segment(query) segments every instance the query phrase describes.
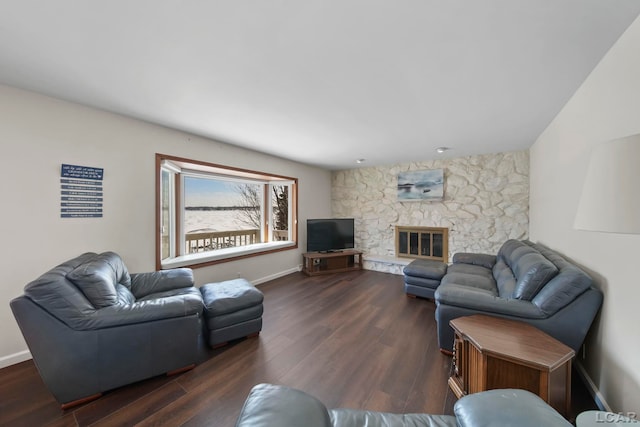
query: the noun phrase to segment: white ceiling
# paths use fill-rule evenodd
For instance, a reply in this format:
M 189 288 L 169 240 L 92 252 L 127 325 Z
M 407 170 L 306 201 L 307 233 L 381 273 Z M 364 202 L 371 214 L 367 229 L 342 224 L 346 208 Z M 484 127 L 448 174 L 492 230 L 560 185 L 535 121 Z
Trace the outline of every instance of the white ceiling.
M 640 13 L 639 0 L 315 0 L 0 0 L 0 83 L 31 90 L 279 156 L 332 169 L 354 168 L 359 157 L 367 159 L 364 166 L 433 159 L 438 146 L 453 147 L 445 156 L 454 157 L 529 148 L 613 44 Z

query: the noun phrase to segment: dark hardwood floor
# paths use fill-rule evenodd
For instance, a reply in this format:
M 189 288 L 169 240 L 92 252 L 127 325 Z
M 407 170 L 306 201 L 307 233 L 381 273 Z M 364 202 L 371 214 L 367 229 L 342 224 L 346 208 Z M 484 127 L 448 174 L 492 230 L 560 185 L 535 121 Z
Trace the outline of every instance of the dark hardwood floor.
M 28 361 L 0 370 L 0 425 L 21 426 L 157 426 L 233 426 L 246 396 L 253 385 L 264 382 L 282 384 L 301 389 L 319 398 L 330 408 L 345 407 L 394 412 L 418 412 L 451 414 L 455 398 L 446 385 L 452 360 L 438 351 L 434 316 L 435 306 L 432 301 L 408 298 L 404 295 L 401 276 L 368 271 L 309 277 L 298 272 L 259 286 L 265 295 L 264 325 L 260 337 L 241 340 L 219 349 L 210 351 L 210 357 L 191 371 L 171 377 L 158 377 L 108 392 L 98 400 L 64 411 L 45 388 L 32 362 Z M 575 414 L 596 407 L 578 378 L 573 380 L 573 405 Z

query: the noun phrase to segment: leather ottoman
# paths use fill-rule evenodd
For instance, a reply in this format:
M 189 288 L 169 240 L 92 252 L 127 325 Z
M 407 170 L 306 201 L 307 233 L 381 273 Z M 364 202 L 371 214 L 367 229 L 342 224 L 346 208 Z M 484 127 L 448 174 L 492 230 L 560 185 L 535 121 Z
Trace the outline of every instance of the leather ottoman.
M 405 293 L 409 296 L 417 296 L 432 299 L 434 298 L 435 291 L 440 284 L 441 279 L 447 273 L 447 264 L 442 262 L 432 260 L 420 259 L 416 259 L 409 264 L 403 269 L 405 288 Z
M 257 336 L 262 329 L 263 293 L 245 279 L 240 278 L 221 282 L 205 284 L 200 289 L 205 307 L 204 315 L 206 327 L 208 331 L 206 335 L 210 347 L 214 348 L 222 346 L 233 340 L 244 337 Z

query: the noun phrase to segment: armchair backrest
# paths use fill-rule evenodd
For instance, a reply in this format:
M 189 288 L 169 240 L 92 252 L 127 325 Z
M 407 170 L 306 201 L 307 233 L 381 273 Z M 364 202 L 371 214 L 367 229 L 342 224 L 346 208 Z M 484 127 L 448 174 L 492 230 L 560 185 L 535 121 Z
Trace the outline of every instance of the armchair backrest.
M 130 290 L 131 288 L 131 278 L 126 267 L 119 255 L 113 252 L 104 252 L 81 264 L 71 271 L 67 273 L 66 277 L 77 286 L 92 304 L 96 308 L 101 308 L 115 305 L 118 301 L 118 296 L 117 285 L 121 285 Z
M 23 294 L 51 314 L 71 327 L 76 326 L 97 309 L 118 303 L 118 296 L 131 287 L 131 280 L 128 272 L 119 256 L 111 251 L 100 254 L 88 252 L 65 262 L 53 268 L 25 286 Z

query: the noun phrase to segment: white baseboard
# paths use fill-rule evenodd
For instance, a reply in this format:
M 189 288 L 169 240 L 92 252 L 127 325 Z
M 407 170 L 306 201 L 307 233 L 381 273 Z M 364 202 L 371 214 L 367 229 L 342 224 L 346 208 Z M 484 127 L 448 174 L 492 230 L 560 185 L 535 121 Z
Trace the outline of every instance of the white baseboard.
M 27 350 L 25 350 L 20 352 L 0 357 L 0 369 L 28 360 L 32 359 L 31 353 Z
M 605 399 L 580 362 L 576 361 L 574 364 L 577 372 L 585 384 L 587 388 L 599 409 L 602 411 L 612 412 L 611 408 Z
M 301 268 L 297 267 L 295 267 L 287 270 L 270 275 L 257 279 L 250 281 L 255 285 L 259 285 L 266 282 L 282 277 L 295 272 L 299 272 Z

